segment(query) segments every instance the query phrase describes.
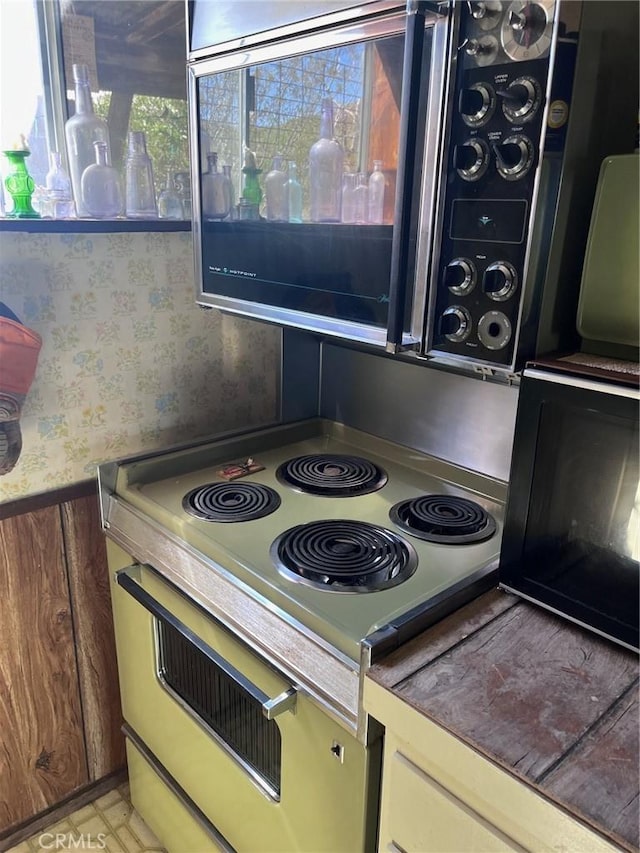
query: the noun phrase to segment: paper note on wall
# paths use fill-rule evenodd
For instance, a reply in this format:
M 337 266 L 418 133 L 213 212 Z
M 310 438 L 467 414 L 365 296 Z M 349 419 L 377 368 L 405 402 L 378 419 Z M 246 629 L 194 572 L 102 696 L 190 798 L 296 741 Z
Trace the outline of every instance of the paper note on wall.
M 63 20 L 62 28 L 63 46 L 65 65 L 65 74 L 68 88 L 73 88 L 73 64 L 84 64 L 88 66 L 90 84 L 92 93 L 99 91 L 95 46 L 94 19 L 89 16 L 65 14 Z

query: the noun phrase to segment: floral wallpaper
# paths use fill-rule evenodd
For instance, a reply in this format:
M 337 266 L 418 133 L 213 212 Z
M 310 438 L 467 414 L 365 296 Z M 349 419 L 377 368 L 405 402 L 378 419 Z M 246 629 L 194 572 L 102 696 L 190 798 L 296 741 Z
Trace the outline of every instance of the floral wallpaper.
M 0 300 L 44 340 L 34 379 L 21 412 L 22 453 L 13 471 L 0 478 L 0 502 L 68 485 L 94 476 L 98 462 L 231 429 L 270 423 L 276 419 L 276 370 L 279 359 L 279 333 L 275 328 L 197 307 L 194 292 L 190 233 L 36 234 L 1 232 L 0 237 Z

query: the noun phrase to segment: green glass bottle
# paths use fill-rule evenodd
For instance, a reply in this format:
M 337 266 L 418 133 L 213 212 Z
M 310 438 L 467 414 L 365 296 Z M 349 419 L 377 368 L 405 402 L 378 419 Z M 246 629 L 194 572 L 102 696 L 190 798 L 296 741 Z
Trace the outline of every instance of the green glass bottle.
M 33 219 L 40 218 L 40 214 L 32 207 L 31 198 L 35 188 L 35 182 L 28 172 L 25 160 L 31 154 L 27 148 L 5 151 L 4 155 L 12 168 L 5 178 L 4 184 L 10 197 L 13 201 L 13 209 L 5 214 L 9 218 L 26 218 Z

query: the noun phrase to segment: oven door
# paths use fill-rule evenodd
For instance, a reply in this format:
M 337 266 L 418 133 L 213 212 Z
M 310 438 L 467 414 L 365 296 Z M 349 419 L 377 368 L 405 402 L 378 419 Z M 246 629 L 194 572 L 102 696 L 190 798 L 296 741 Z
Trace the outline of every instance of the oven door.
M 195 261 L 199 303 L 261 319 L 394 349 L 418 344 L 424 302 L 413 298 L 411 252 L 420 179 L 418 163 L 436 162 L 450 27 L 447 6 L 440 12 L 415 3 L 408 14 L 405 7 L 337 27 L 198 60 L 189 65 L 189 100 Z M 333 106 L 333 127 L 320 121 L 328 99 Z
M 365 850 L 375 830 L 375 811 L 369 808 L 369 799 L 377 794 L 378 750 L 362 746 L 283 677 L 147 565 L 126 566 L 128 557 L 109 541 L 109 563 L 112 570 L 112 593 L 124 721 L 148 754 L 152 756 L 224 838 L 236 849 L 309 850 Z
M 547 372 L 534 368 L 525 371 L 520 391 L 509 490 L 499 572 L 501 586 L 538 603 L 628 647 L 639 649 L 640 554 L 640 492 L 638 438 L 638 390 L 632 386 L 587 379 L 564 373 Z

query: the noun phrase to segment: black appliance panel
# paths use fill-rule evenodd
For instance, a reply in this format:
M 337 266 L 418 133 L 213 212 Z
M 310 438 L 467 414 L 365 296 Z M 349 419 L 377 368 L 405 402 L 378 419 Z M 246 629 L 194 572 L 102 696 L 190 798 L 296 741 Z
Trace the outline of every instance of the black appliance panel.
M 439 260 L 431 348 L 437 351 L 490 362 L 504 366 L 509 365 L 513 359 L 528 244 L 530 217 L 541 144 L 548 62 L 546 58 L 481 67 L 468 67 L 468 63 L 459 63 L 446 182 L 442 237 Z M 507 116 L 513 92 L 521 100 L 528 96 L 533 102 L 531 117 L 514 121 Z M 471 269 L 473 281 L 466 292 L 461 283 L 460 261 L 465 261 Z M 481 98 L 485 101 L 487 112 L 479 127 L 473 124 Z M 461 308 L 467 327 L 461 330 L 455 311 Z
M 505 527 L 500 562 L 500 584 L 637 650 L 639 643 L 640 571 L 640 500 L 638 399 L 615 393 L 615 385 L 609 393 L 589 389 L 588 383 L 579 388 L 524 376 L 520 392 Z

